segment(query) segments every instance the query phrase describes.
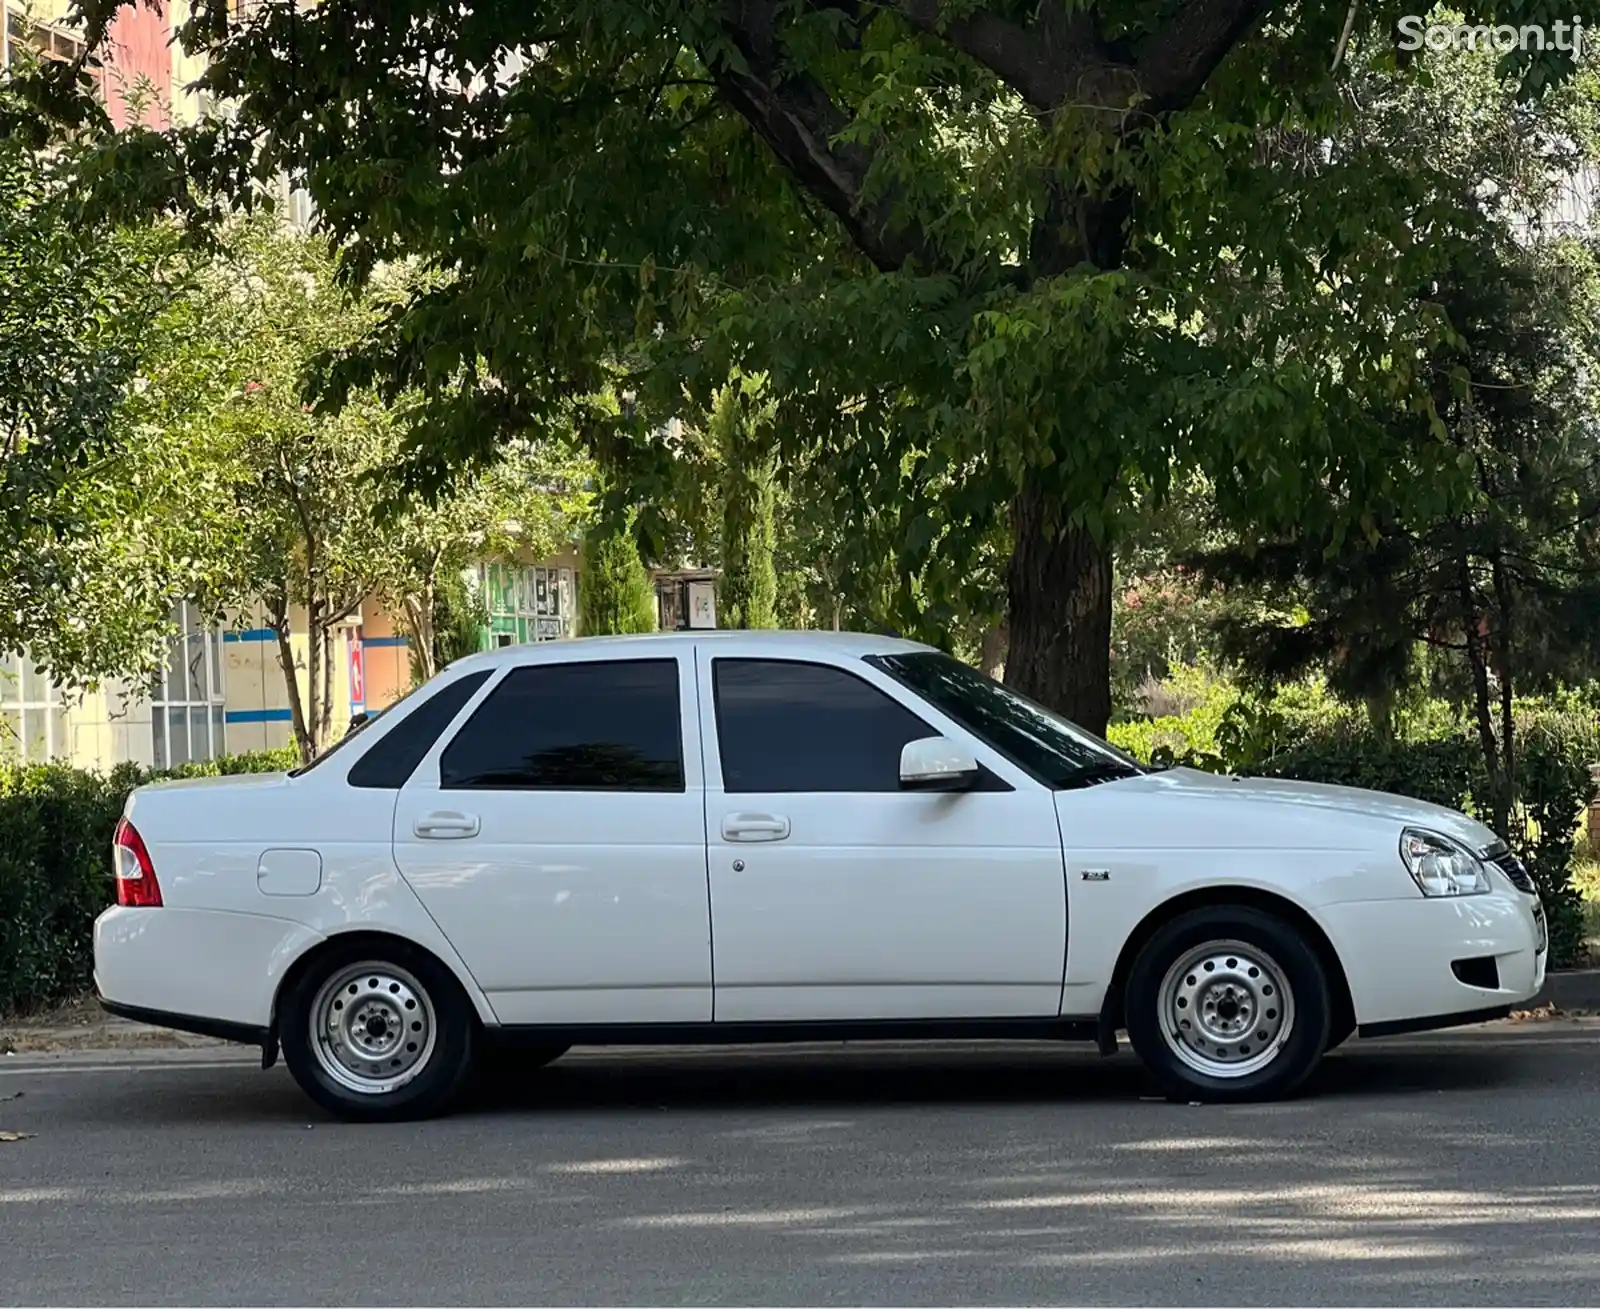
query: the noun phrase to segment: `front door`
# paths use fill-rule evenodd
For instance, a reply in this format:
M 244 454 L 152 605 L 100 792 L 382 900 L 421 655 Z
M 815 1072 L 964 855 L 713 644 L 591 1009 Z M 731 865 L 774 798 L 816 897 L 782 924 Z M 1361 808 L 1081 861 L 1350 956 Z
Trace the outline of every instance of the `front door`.
M 558 657 L 509 667 L 452 738 L 437 744 L 400 793 L 394 824 L 394 852 L 401 871 L 473 974 L 503 1024 L 565 1024 L 705 1022 L 711 1018 L 711 968 L 702 777 L 692 651 L 687 647 L 663 657 L 601 660 Z
M 699 648 L 700 699 L 706 746 L 706 803 L 717 1022 L 754 1022 L 1055 1016 L 1059 1012 L 1066 936 L 1066 897 L 1061 840 L 1051 793 L 918 701 L 881 672 L 857 660 L 795 660 L 743 655 L 728 639 Z M 903 792 L 899 780 L 900 750 L 909 741 L 942 734 L 957 740 L 986 766 L 985 789 L 955 794 Z

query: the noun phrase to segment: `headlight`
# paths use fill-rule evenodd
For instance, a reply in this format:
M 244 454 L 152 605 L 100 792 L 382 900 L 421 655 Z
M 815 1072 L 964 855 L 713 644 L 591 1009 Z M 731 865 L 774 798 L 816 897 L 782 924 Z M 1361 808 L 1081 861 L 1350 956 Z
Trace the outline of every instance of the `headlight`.
M 1491 889 L 1486 872 L 1480 860 L 1468 850 L 1442 835 L 1421 829 L 1407 828 L 1401 833 L 1400 852 L 1403 861 L 1422 892 L 1426 897 L 1445 897 L 1488 893 Z

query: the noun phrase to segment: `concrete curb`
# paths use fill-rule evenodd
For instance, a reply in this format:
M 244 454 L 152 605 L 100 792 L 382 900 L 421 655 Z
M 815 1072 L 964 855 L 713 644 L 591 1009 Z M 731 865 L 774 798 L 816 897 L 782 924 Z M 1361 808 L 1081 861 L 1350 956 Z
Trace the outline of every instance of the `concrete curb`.
M 1600 1010 L 1600 968 L 1548 973 L 1544 986 L 1529 1007 L 1539 1007 L 1552 1004 L 1562 1010 Z

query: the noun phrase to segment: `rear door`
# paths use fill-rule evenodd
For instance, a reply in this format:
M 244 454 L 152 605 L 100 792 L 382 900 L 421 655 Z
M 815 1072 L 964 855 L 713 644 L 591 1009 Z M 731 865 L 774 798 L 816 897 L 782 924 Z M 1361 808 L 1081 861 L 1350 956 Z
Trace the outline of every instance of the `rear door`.
M 700 747 L 695 708 L 692 647 L 648 658 L 559 659 L 511 666 L 500 675 L 457 731 L 436 745 L 400 793 L 394 824 L 394 853 L 402 873 L 468 966 L 502 1024 L 704 1022 L 711 1018 L 711 965 Z
M 1051 792 L 858 658 L 761 658 L 761 645 L 726 639 L 701 645 L 701 699 L 707 743 L 707 804 L 717 1022 L 875 1020 L 1054 1016 L 1059 1013 L 1066 938 L 1066 894 L 1059 828 Z M 974 754 L 986 768 L 984 789 L 958 794 L 916 793 L 899 788 L 900 754 L 908 740 L 947 735 Z

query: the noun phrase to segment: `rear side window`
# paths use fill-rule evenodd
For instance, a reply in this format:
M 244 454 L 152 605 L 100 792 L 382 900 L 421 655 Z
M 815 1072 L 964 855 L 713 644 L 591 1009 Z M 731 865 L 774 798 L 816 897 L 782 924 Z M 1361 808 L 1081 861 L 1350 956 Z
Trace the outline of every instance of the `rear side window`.
M 792 661 L 723 658 L 714 662 L 714 694 L 724 789 L 733 793 L 888 792 L 900 790 L 900 760 L 905 743 L 940 734 L 908 709 L 860 677 L 836 667 Z
M 440 736 L 490 675 L 488 670 L 463 677 L 444 686 L 413 709 L 390 730 L 351 768 L 348 778 L 349 785 L 367 789 L 399 789 L 404 785 Z
M 555 664 L 515 668 L 491 693 L 442 753 L 441 789 L 684 791 L 678 661 L 660 659 Z

